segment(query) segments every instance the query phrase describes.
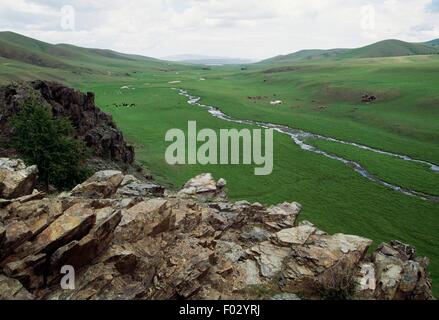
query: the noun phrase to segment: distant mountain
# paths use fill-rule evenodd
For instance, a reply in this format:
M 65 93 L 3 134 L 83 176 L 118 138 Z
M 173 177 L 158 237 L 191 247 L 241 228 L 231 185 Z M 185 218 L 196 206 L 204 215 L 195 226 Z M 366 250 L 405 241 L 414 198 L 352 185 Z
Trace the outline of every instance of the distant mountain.
M 177 55 L 165 57 L 164 60 L 189 64 L 208 65 L 229 65 L 244 64 L 248 64 L 254 62 L 254 61 L 246 59 L 236 58 L 221 57 L 211 56 L 198 55 L 188 54 L 184 54 L 182 55 Z
M 113 68 L 120 68 L 134 66 L 140 63 L 145 64 L 159 65 L 165 62 L 147 57 L 125 54 L 109 50 L 83 48 L 66 44 L 59 44 L 55 45 L 36 40 L 13 32 L 0 32 L 0 57 L 26 64 L 49 68 L 64 69 L 72 71 L 101 71 Z
M 385 40 L 368 46 L 355 49 L 342 49 L 320 50 L 304 50 L 288 55 L 279 56 L 262 61 L 261 63 L 274 63 L 291 62 L 324 59 L 366 58 L 390 57 L 420 55 L 439 54 L 439 48 L 434 45 L 439 40 L 434 40 L 428 43 L 410 43 L 398 40 Z

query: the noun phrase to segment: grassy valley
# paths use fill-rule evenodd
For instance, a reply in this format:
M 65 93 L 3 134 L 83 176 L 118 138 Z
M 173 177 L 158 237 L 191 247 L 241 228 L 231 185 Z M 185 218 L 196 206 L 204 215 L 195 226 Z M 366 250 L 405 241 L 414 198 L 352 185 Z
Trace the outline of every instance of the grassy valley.
M 357 49 L 311 50 L 271 59 L 256 64 L 212 67 L 178 64 L 103 50 L 85 49 L 67 45 L 50 45 L 9 33 L 0 33 L 0 82 L 5 83 L 15 80 L 46 79 L 60 81 L 81 90 L 95 92 L 98 106 L 113 116 L 116 122 L 136 148 L 137 160 L 154 172 L 158 181 L 172 187 L 180 187 L 185 181 L 199 173 L 212 172 L 216 178 L 223 177 L 229 182 L 230 198 L 272 204 L 284 201 L 299 201 L 304 207 L 302 218 L 311 221 L 326 231 L 357 234 L 373 239 L 376 246 L 383 241 L 398 239 L 415 245 L 420 254 L 430 257 L 436 296 L 439 288 L 439 234 L 439 204 L 406 195 L 370 181 L 339 161 L 301 150 L 287 135 L 275 133 L 274 170 L 272 175 L 265 177 L 253 176 L 253 166 L 170 166 L 163 160 L 166 148 L 165 133 L 172 128 L 187 130 L 187 120 L 196 120 L 199 128 L 223 129 L 240 127 L 212 117 L 206 110 L 190 105 L 171 88 L 178 87 L 203 98 L 203 103 L 216 106 L 234 118 L 276 123 L 349 142 L 355 143 L 429 162 L 439 165 L 439 49 L 431 44 L 413 44 L 392 40 Z M 309 138 L 309 143 L 322 150 L 359 163 L 375 176 L 389 183 L 431 195 L 439 195 L 439 173 L 433 172 L 429 166 L 335 142 Z M 377 101 L 370 103 L 361 103 L 364 94 L 377 96 Z M 271 106 L 272 100 L 282 100 L 282 105 Z M 132 107 L 120 107 L 125 103 Z

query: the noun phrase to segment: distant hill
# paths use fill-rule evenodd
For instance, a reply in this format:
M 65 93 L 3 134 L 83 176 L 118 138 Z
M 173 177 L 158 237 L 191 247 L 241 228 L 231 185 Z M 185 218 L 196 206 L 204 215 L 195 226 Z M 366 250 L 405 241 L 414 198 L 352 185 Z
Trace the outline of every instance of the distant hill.
M 404 56 L 415 55 L 420 55 L 439 54 L 439 49 L 427 44 L 421 43 L 410 43 L 398 40 L 386 40 L 364 47 L 351 50 L 342 55 L 342 57 L 363 58 L 388 57 Z
M 55 45 L 36 40 L 13 32 L 0 32 L 0 57 L 26 64 L 41 67 L 62 69 L 79 72 L 84 71 L 92 72 L 97 71 L 109 70 L 116 68 L 132 67 L 140 63 L 144 64 L 159 65 L 165 62 L 147 57 L 120 53 L 109 50 L 83 48 L 66 44 L 59 44 Z
M 386 40 L 363 47 L 354 49 L 342 49 L 320 50 L 304 50 L 288 55 L 279 56 L 262 61 L 262 63 L 274 63 L 291 62 L 324 59 L 366 58 L 391 57 L 415 55 L 422 55 L 439 54 L 439 47 L 435 46 L 439 39 L 426 43 L 410 43 L 398 40 Z
M 332 58 L 337 57 L 338 54 L 343 53 L 348 51 L 350 49 L 338 49 L 324 50 L 316 49 L 314 50 L 303 50 L 290 54 L 286 55 L 282 55 L 265 60 L 263 62 L 285 62 L 305 60 L 315 60 L 327 58 Z
M 424 43 L 428 45 L 439 46 L 439 38 L 437 39 L 426 42 Z
M 254 61 L 246 59 L 236 58 L 219 57 L 211 56 L 198 55 L 188 54 L 182 55 L 177 55 L 165 57 L 164 59 L 170 61 L 184 63 L 188 64 L 207 65 L 229 65 L 244 64 L 248 64 L 254 62 Z

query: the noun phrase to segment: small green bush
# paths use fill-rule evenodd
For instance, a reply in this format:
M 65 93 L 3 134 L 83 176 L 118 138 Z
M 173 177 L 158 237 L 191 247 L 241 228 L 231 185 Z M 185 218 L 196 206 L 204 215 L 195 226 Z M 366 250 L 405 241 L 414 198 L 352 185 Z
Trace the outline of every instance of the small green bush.
M 87 174 L 83 164 L 87 156 L 87 151 L 83 142 L 76 140 L 71 136 L 74 131 L 71 123 L 67 119 L 57 118 L 53 117 L 50 111 L 45 107 L 35 98 L 31 97 L 21 104 L 20 111 L 12 120 L 12 125 L 14 132 L 12 144 L 17 151 L 26 163 L 37 165 L 39 170 L 39 177 L 45 184 L 47 190 L 51 184 L 58 189 L 65 189 L 74 186 L 83 181 Z

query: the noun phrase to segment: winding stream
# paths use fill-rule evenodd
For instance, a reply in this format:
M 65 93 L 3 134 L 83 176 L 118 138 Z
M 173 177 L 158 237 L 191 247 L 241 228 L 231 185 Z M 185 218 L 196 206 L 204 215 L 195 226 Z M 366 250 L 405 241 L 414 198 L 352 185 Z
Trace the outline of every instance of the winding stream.
M 331 159 L 339 161 L 350 167 L 362 176 L 369 180 L 406 195 L 419 198 L 428 201 L 439 202 L 439 196 L 435 196 L 404 188 L 387 182 L 376 177 L 370 173 L 358 163 L 324 151 L 306 143 L 305 140 L 309 138 L 319 139 L 349 145 L 354 147 L 407 161 L 430 166 L 433 173 L 439 173 L 439 166 L 435 164 L 426 161 L 414 159 L 408 156 L 388 152 L 362 145 L 316 134 L 292 128 L 286 126 L 263 122 L 247 120 L 241 120 L 235 119 L 225 114 L 218 107 L 202 104 L 200 97 L 193 96 L 183 89 L 171 88 L 178 91 L 179 95 L 186 97 L 188 104 L 198 106 L 206 109 L 213 116 L 222 120 L 234 123 L 257 126 L 266 129 L 273 129 L 278 132 L 290 136 L 296 145 L 298 145 L 302 150 L 316 153 Z

